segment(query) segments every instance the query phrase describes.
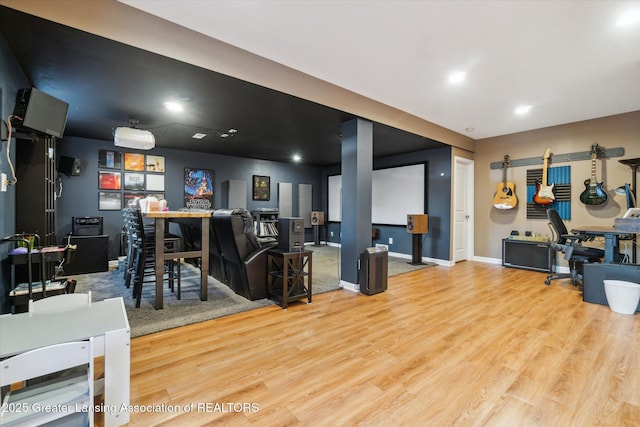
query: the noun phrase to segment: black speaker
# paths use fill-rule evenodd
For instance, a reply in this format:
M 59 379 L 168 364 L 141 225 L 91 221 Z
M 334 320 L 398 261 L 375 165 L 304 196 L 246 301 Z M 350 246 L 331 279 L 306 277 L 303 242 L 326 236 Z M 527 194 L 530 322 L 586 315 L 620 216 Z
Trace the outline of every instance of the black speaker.
M 63 174 L 67 176 L 79 176 L 81 171 L 81 159 L 64 156 L 61 156 L 58 169 L 58 172 Z
M 288 252 L 299 251 L 304 249 L 304 222 L 303 218 L 281 218 L 278 219 L 278 248 Z
M 40 134 L 44 134 L 60 138 L 63 136 L 64 130 L 66 125 L 67 115 L 69 105 L 62 101 L 34 88 L 29 88 L 25 89 L 21 89 L 17 92 L 12 123 L 18 128 L 25 128 Z
M 98 236 L 103 234 L 103 217 L 72 217 L 72 236 Z

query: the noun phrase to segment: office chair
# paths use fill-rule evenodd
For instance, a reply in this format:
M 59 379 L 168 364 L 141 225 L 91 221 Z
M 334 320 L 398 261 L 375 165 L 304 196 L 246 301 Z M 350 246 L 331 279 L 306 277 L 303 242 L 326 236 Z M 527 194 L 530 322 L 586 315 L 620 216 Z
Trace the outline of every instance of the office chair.
M 591 240 L 593 237 L 577 234 L 570 234 L 565 225 L 557 210 L 549 208 L 547 211 L 548 224 L 552 231 L 553 239 L 552 246 L 555 250 L 564 254 L 564 258 L 568 261 L 570 273 L 559 273 L 549 275 L 545 281 L 545 285 L 550 285 L 551 280 L 571 278 L 574 285 L 578 285 L 582 291 L 582 267 L 584 263 L 599 262 L 604 256 L 604 251 L 601 249 L 582 246 L 582 241 Z

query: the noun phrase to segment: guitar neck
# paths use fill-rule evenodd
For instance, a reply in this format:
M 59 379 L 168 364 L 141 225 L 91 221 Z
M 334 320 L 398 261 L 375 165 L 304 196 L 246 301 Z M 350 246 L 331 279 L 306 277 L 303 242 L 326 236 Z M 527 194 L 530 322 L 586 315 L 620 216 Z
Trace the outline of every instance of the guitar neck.
M 596 154 L 592 154 L 591 176 L 590 180 L 592 186 L 596 184 Z
M 545 157 L 543 167 L 542 181 L 542 185 L 544 186 L 547 186 L 547 180 L 548 178 L 547 173 L 547 169 L 548 161 Z

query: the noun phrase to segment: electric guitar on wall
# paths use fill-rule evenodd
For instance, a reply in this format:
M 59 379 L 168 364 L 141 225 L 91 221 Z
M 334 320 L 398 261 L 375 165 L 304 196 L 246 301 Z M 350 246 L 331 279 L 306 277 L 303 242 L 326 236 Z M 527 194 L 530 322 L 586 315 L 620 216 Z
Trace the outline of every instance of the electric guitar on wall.
M 503 162 L 503 178 L 501 183 L 497 185 L 496 193 L 494 194 L 493 203 L 494 207 L 501 209 L 513 209 L 517 204 L 517 198 L 515 192 L 515 184 L 511 182 L 507 182 L 507 178 L 506 174 L 509 163 L 509 156 L 505 154 Z
M 581 193 L 580 198 L 581 202 L 587 205 L 599 205 L 606 202 L 608 197 L 606 192 L 602 188 L 603 182 L 597 182 L 596 177 L 596 160 L 599 149 L 598 144 L 593 144 L 591 148 L 591 156 L 592 160 L 591 173 L 591 178 L 584 181 L 586 189 Z
M 547 178 L 548 160 L 550 156 L 550 148 L 547 148 L 544 154 L 543 161 L 544 159 L 542 180 L 537 182 L 536 183 L 536 193 L 534 194 L 533 201 L 535 204 L 542 205 L 549 205 L 553 203 L 555 199 L 555 196 L 553 192 L 554 184 L 547 185 Z

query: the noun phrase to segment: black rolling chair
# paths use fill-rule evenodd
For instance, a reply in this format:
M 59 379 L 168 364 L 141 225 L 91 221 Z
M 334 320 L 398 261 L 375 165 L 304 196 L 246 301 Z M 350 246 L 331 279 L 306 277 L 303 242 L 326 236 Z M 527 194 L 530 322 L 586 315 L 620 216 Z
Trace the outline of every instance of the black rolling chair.
M 578 286 L 582 289 L 582 268 L 585 263 L 600 262 L 604 256 L 604 251 L 601 249 L 582 246 L 582 241 L 591 240 L 593 237 L 577 234 L 570 234 L 556 209 L 547 209 L 548 224 L 552 231 L 553 235 L 552 247 L 556 250 L 564 254 L 564 258 L 568 261 L 570 273 L 560 273 L 549 275 L 545 281 L 545 285 L 549 285 L 552 280 L 568 278 L 572 279 L 573 284 Z

